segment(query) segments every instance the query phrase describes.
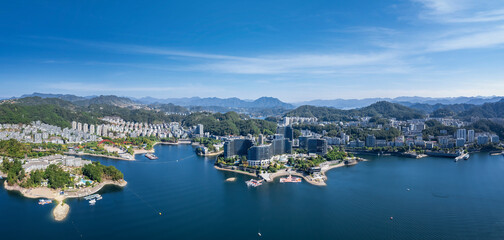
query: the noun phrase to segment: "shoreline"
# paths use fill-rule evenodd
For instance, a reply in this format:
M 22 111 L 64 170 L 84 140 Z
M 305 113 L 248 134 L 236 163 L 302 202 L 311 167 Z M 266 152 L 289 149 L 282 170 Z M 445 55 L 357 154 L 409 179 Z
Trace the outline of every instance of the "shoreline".
M 60 190 L 53 189 L 45 187 L 29 188 L 23 188 L 18 185 L 9 186 L 5 180 L 4 183 L 4 189 L 8 191 L 14 191 L 18 192 L 22 195 L 27 198 L 33 199 L 44 198 L 53 200 L 57 202 L 52 212 L 53 216 L 56 221 L 61 221 L 65 219 L 68 214 L 70 209 L 68 204 L 64 203 L 64 199 L 76 198 L 80 198 L 88 195 L 93 194 L 99 191 L 104 187 L 108 185 L 114 185 L 120 187 L 124 187 L 128 184 L 125 180 L 115 181 L 107 180 L 101 183 L 100 183 L 95 186 L 90 188 L 80 189 L 76 191 L 66 192 L 64 196 L 59 194 Z
M 297 171 L 293 171 L 285 169 L 282 169 L 274 173 L 255 174 L 245 171 L 232 169 L 222 168 L 214 164 L 214 168 L 218 170 L 232 172 L 250 176 L 255 177 L 260 177 L 267 182 L 273 182 L 275 178 L 291 175 L 301 177 L 310 184 L 317 186 L 328 186 L 325 182 L 327 179 L 325 173 L 330 170 L 336 168 L 347 166 L 348 165 L 343 162 L 340 163 L 321 167 L 321 178 L 313 178 L 309 175 L 305 173 L 301 173 Z
M 221 151 L 215 152 L 214 153 L 202 154 L 197 153 L 197 155 L 207 157 L 213 156 L 217 156 L 223 153 L 224 152 L 222 149 Z
M 231 172 L 238 173 L 254 177 L 257 177 L 257 174 L 252 173 L 240 170 L 236 170 L 224 168 L 219 167 L 215 165 L 214 164 L 214 168 L 218 170 Z
M 86 156 L 99 157 L 112 159 L 119 160 L 131 161 L 135 161 L 135 159 L 131 159 L 119 157 L 114 156 L 102 155 L 98 154 L 82 153 L 74 153 L 64 152 L 63 154 L 67 155 L 78 156 Z

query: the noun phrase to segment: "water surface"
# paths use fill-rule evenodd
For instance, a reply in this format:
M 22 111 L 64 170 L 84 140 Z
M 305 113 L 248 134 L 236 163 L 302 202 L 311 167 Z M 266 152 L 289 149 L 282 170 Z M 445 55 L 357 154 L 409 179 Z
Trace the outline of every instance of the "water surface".
M 128 183 L 125 188 L 107 187 L 102 190 L 103 199 L 94 206 L 89 206 L 88 202 L 80 199 L 69 199 L 70 213 L 64 222 L 56 222 L 51 218 L 52 205 L 39 206 L 36 199 L 26 199 L 16 193 L 0 188 L 0 227 L 3 238 L 30 239 L 208 239 L 259 239 L 258 232 L 262 233 L 261 239 L 471 239 L 504 239 L 504 156 L 490 156 L 485 153 L 473 154 L 470 160 L 455 163 L 452 159 L 437 158 L 409 159 L 390 156 L 384 157 L 364 156 L 371 161 L 360 163 L 356 166 L 334 169 L 328 172 L 327 187 L 316 187 L 305 182 L 297 184 L 268 183 L 258 188 L 247 188 L 244 182 L 251 177 L 233 173 L 218 171 L 213 168 L 213 159 L 196 156 L 192 147 L 188 145 L 174 146 L 156 145 L 155 150 L 160 159 L 152 161 L 140 155 L 133 162 L 90 157 L 106 165 L 113 165 L 123 172 Z M 237 182 L 224 182 L 228 177 L 237 177 Z

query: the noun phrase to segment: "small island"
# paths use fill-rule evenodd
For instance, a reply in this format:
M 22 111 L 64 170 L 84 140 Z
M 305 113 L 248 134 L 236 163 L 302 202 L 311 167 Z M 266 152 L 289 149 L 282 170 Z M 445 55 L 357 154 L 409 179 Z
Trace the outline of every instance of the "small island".
M 30 198 L 40 198 L 42 203 L 50 202 L 54 202 L 56 206 L 53 211 L 53 215 L 56 221 L 61 221 L 65 219 L 69 211 L 69 206 L 65 203 L 65 199 L 70 198 L 80 198 L 97 192 L 105 186 L 110 184 L 123 187 L 127 184 L 122 173 L 113 166 L 104 166 L 99 163 L 70 156 L 66 156 L 57 154 L 34 158 L 19 158 L 20 153 L 26 153 L 23 155 L 32 155 L 31 149 L 27 149 L 25 145 L 20 143 L 15 140 L 0 141 L 0 151 L 3 155 L 0 167 L 0 177 L 5 178 L 4 187 L 7 190 L 20 192 L 24 196 Z

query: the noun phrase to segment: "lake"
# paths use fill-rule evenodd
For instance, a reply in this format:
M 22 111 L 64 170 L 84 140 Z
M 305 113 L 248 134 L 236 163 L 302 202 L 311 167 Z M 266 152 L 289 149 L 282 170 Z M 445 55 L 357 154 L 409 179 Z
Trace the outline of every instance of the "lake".
M 149 160 L 140 154 L 136 156 L 137 161 L 126 161 L 87 157 L 107 165 L 113 165 L 123 172 L 129 184 L 124 188 L 109 186 L 102 190 L 103 199 L 91 206 L 84 199 L 67 199 L 71 211 L 65 221 L 59 223 L 53 220 L 51 212 L 53 205 L 39 206 L 38 200 L 24 198 L 20 194 L 0 188 L 0 230 L 4 239 L 207 239 L 504 239 L 504 157 L 478 153 L 472 154 L 470 160 L 455 162 L 451 159 L 441 158 L 410 159 L 391 156 L 362 156 L 370 160 L 357 165 L 329 170 L 326 188 L 303 183 L 267 183 L 257 188 L 249 188 L 243 183 L 251 177 L 229 172 L 219 171 L 213 168 L 214 159 L 196 156 L 191 145 L 170 146 L 156 145 L 157 160 Z M 228 177 L 237 177 L 236 182 L 225 182 Z

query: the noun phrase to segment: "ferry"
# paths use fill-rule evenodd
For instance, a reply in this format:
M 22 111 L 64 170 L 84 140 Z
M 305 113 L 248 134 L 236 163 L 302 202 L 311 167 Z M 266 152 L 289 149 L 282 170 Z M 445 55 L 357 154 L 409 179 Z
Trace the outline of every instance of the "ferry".
M 52 200 L 48 199 L 40 199 L 38 203 L 39 205 L 43 205 L 52 203 Z
M 250 180 L 245 182 L 249 188 L 251 186 L 253 187 L 257 187 L 263 184 L 263 180 L 259 180 L 252 179 Z
M 145 157 L 146 157 L 151 160 L 155 160 L 159 158 L 155 155 L 151 153 L 147 153 L 146 155 L 145 153 Z
M 292 177 L 290 174 L 289 177 L 285 178 L 280 178 L 280 183 L 287 183 L 289 182 L 298 183 L 302 181 L 302 179 L 298 177 Z

